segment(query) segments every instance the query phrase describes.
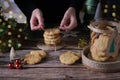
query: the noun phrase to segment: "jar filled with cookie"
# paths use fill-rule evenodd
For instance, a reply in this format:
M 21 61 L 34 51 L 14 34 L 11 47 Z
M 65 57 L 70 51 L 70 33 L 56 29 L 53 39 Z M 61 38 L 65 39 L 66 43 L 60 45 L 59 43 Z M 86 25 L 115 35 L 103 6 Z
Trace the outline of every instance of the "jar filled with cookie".
M 102 20 L 98 21 L 91 22 L 89 26 L 87 27 L 91 30 L 91 34 L 90 38 L 91 36 L 90 50 L 91 54 L 91 58 L 96 61 L 102 62 L 109 61 L 113 61 L 118 59 L 119 47 L 119 43 L 120 43 L 119 39 L 118 35 L 119 36 L 117 28 L 117 26 L 118 25 L 112 24 L 117 22 Z

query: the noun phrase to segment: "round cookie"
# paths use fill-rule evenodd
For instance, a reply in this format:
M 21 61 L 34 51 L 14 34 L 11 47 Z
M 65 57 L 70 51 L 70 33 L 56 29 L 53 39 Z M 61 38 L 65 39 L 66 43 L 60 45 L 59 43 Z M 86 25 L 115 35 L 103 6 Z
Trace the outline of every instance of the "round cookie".
M 90 49 L 92 58 L 93 59 L 96 61 L 107 61 L 109 58 L 108 54 L 107 56 L 106 53 L 103 51 L 98 50 L 97 45 L 95 48 L 95 42 L 91 47 Z
M 73 64 L 78 60 L 79 60 L 79 57 L 72 52 L 73 51 L 69 51 L 63 54 L 61 54 L 59 58 L 61 63 L 66 64 L 68 65 Z
M 41 56 L 43 58 L 44 58 L 48 55 L 47 54 L 44 50 L 33 50 L 29 53 L 34 55 L 34 54 L 38 55 L 37 54 Z
M 57 37 L 59 38 L 51 39 L 44 39 L 46 45 L 52 46 L 57 45 L 59 45 L 61 42 L 61 37 Z
M 73 54 L 79 57 L 80 60 L 81 57 L 81 53 L 73 52 L 72 51 Z
M 60 34 L 60 29 L 56 28 L 49 28 L 51 29 L 46 29 L 44 34 L 47 36 L 51 36 L 55 35 Z
M 106 36 L 101 34 L 99 37 L 99 39 L 98 39 L 94 42 L 95 46 L 93 47 L 98 47 L 96 48 L 100 50 L 98 51 L 106 51 L 106 50 L 108 47 L 109 43 L 108 43 L 110 39 L 109 36 Z M 104 44 L 104 45 L 103 46 L 103 44 Z
M 41 56 L 40 56 L 37 54 L 26 54 L 24 58 L 24 62 L 28 64 L 35 64 L 40 63 L 42 59 Z
M 59 36 L 60 35 L 59 31 L 58 33 L 54 33 L 51 29 L 51 32 L 47 32 L 47 30 L 46 30 L 43 35 L 43 37 L 50 39 L 53 39 Z M 49 35 L 49 33 L 50 33 L 50 34 Z

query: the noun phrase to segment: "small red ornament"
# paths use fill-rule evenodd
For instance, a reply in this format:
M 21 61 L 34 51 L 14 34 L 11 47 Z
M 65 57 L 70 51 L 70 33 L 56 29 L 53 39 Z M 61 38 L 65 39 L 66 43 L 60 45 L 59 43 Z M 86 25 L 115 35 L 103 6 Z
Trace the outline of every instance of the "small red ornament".
M 21 60 L 20 59 L 16 59 L 15 62 L 17 64 L 21 64 Z
M 15 65 L 16 69 L 22 69 L 23 66 L 21 65 L 23 64 L 17 63 Z
M 14 68 L 14 63 L 12 62 L 11 61 L 8 65 L 9 68 L 12 69 Z

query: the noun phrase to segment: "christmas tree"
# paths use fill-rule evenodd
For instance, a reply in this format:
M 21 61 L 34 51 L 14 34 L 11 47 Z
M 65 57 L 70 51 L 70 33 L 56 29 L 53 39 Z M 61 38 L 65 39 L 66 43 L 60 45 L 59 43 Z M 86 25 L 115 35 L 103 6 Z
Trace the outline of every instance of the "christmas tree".
M 16 49 L 18 49 L 22 48 L 23 43 L 27 40 L 26 32 L 25 34 L 24 31 L 23 32 L 25 26 L 19 26 L 17 22 L 14 18 L 9 18 L 11 19 L 4 17 L 4 16 L 2 12 L 2 8 L 0 8 L 0 52 L 5 52 L 10 50 L 12 46 L 13 47 Z

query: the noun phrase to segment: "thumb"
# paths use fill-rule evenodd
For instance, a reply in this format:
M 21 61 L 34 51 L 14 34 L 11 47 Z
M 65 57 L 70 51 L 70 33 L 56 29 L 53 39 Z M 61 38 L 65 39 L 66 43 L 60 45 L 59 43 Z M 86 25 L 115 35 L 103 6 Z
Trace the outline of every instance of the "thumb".
M 41 28 L 43 28 L 44 24 L 44 19 L 42 15 L 41 14 L 37 17 L 38 19 L 38 23 Z

